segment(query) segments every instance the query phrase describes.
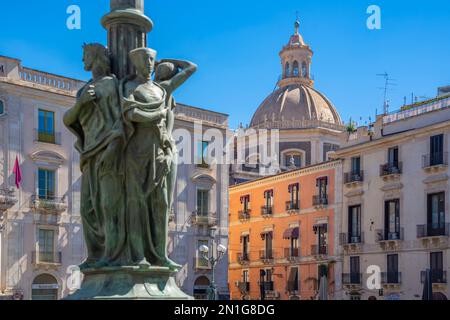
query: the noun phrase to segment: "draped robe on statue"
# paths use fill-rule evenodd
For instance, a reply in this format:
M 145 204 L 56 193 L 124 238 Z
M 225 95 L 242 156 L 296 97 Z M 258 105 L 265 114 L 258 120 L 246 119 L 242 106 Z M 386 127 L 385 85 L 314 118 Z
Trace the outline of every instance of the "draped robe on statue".
M 127 78 L 120 85 L 119 89 L 124 116 L 125 128 L 127 137 L 126 158 L 127 213 L 128 243 L 132 261 L 136 264 L 147 262 L 153 265 L 162 266 L 167 264 L 166 240 L 168 236 L 168 217 L 169 203 L 167 181 L 168 172 L 164 170 L 164 152 L 162 142 L 162 134 L 166 128 L 165 119 L 158 118 L 158 113 L 166 107 L 166 92 L 159 84 L 153 83 L 155 90 L 161 93 L 161 97 L 148 94 L 139 95 L 139 101 L 137 101 L 136 95 L 127 88 Z M 139 110 L 140 114 L 139 119 L 128 119 L 126 114 L 134 109 Z
M 96 81 L 92 80 L 78 92 L 77 102 L 90 85 L 95 86 L 96 100 L 86 103 L 80 107 L 75 107 L 68 111 L 65 118 L 66 125 L 78 138 L 75 147 L 80 152 L 80 164 L 82 175 L 81 198 L 81 215 L 88 254 L 87 267 L 95 267 L 89 264 L 96 262 L 105 265 L 121 264 L 127 260 L 125 221 L 125 198 L 123 158 L 124 134 L 120 103 L 118 92 L 118 80 L 114 77 L 108 76 Z M 77 120 L 68 122 L 68 118 Z

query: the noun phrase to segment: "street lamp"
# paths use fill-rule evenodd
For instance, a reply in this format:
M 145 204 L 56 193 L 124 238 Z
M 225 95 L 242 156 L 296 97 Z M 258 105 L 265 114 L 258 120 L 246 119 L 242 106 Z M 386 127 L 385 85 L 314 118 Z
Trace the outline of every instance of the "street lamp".
M 221 244 L 217 246 L 216 250 L 216 254 L 215 258 L 214 255 L 209 256 L 210 249 L 205 245 L 200 246 L 199 250 L 202 255 L 203 258 L 208 261 L 211 266 L 212 270 L 212 280 L 210 286 L 208 290 L 208 300 L 219 300 L 218 297 L 217 287 L 215 283 L 215 268 L 217 263 L 222 259 L 225 254 L 227 250 L 227 248 Z

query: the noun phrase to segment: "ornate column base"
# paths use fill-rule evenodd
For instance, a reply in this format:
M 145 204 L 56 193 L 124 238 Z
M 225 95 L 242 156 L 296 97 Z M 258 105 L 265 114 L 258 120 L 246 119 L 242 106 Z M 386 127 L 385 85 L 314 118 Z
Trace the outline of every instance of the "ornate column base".
M 175 273 L 168 268 L 160 267 L 138 268 L 140 267 L 114 267 L 108 268 L 83 270 L 84 280 L 80 289 L 68 297 L 64 300 L 193 300 L 193 298 L 185 294 L 177 285 L 175 281 Z

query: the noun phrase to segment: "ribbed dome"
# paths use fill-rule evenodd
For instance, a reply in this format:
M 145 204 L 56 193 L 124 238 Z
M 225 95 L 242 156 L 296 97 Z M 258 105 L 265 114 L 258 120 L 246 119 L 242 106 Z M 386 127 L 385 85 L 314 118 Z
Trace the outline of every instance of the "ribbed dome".
M 311 120 L 318 120 L 322 122 L 326 122 L 331 124 L 342 125 L 341 119 L 335 108 L 329 100 L 322 94 L 308 85 L 298 83 L 294 83 L 280 88 L 267 97 L 257 110 L 252 118 L 251 125 L 253 127 L 266 123 L 268 128 L 270 128 L 270 123 L 282 121 L 295 121 L 308 123 Z

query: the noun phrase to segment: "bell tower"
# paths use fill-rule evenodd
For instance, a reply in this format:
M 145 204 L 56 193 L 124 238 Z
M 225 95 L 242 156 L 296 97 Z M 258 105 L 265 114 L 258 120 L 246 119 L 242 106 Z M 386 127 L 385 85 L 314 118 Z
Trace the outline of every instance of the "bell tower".
M 314 83 L 311 76 L 310 70 L 313 52 L 309 46 L 304 41 L 299 31 L 300 27 L 300 22 L 298 18 L 294 25 L 295 29 L 294 34 L 291 36 L 288 44 L 284 46 L 280 53 L 282 68 L 282 75 L 278 85 L 280 87 L 285 87 L 291 84 L 298 83 L 313 87 Z
M 134 74 L 135 71 L 129 59 L 128 54 L 131 50 L 141 47 L 147 47 L 147 34 L 153 29 L 153 23 L 144 13 L 144 0 L 110 0 L 110 13 L 103 17 L 101 21 L 102 25 L 108 32 L 108 47 L 112 56 L 112 72 L 120 79 L 130 74 Z

